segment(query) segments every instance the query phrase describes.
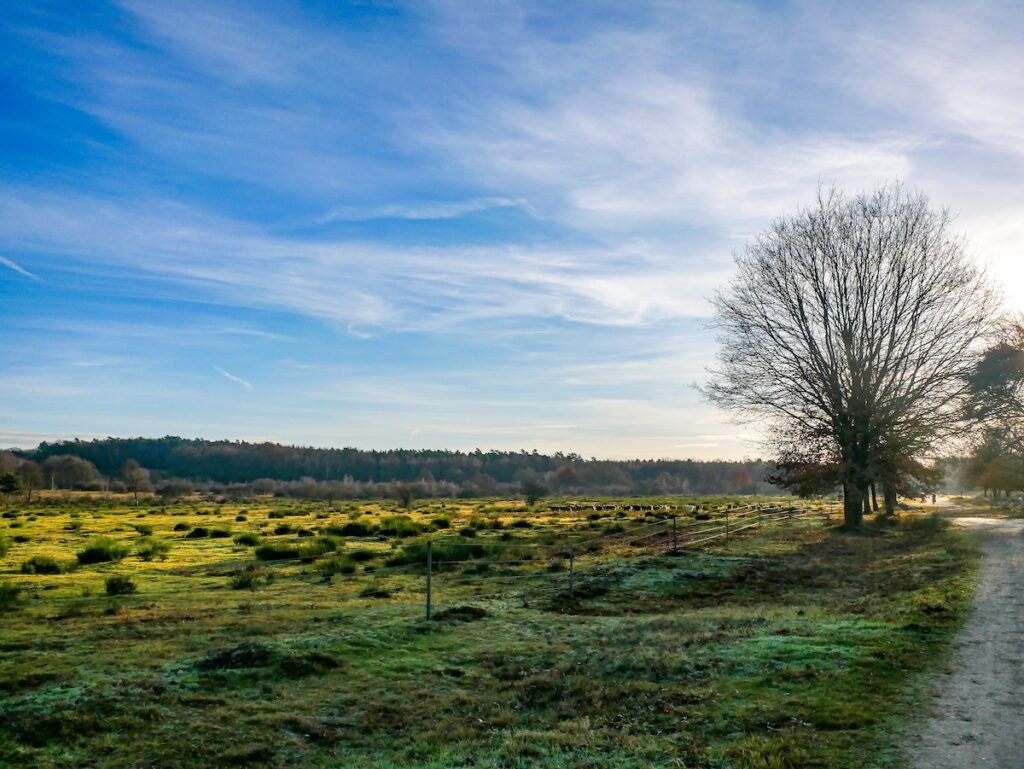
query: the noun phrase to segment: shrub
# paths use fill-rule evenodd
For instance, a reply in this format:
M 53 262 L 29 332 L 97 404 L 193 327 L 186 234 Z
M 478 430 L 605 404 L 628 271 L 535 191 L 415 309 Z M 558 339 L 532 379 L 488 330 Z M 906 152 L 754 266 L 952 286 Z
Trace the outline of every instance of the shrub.
M 375 551 L 364 548 L 359 548 L 346 553 L 346 556 L 354 562 L 365 562 L 373 559 L 380 554 Z
M 232 577 L 230 585 L 231 589 L 240 590 L 246 589 L 255 590 L 258 584 L 258 575 L 256 571 L 250 567 L 245 570 L 238 572 Z
M 232 532 L 228 529 L 212 529 L 209 534 L 210 538 L 227 538 L 231 537 Z
M 423 527 L 407 515 L 388 515 L 381 521 L 380 532 L 384 535 L 396 537 L 415 537 L 423 531 Z
M 443 561 L 465 561 L 485 557 L 488 553 L 487 547 L 480 543 L 446 542 L 444 543 L 434 543 L 432 547 L 432 559 L 435 563 Z M 426 563 L 426 542 L 418 542 L 404 545 L 399 553 L 386 560 L 387 565 L 394 566 Z
M 261 543 L 262 539 L 256 532 L 247 532 L 238 535 L 234 538 L 234 542 L 240 546 L 255 547 Z
M 128 555 L 130 549 L 125 545 L 106 537 L 97 537 L 87 542 L 83 550 L 77 553 L 78 562 L 83 565 L 114 561 L 119 561 Z
M 247 516 L 243 514 L 238 514 L 235 518 L 236 522 L 243 522 L 247 521 Z
M 66 529 L 74 533 L 80 533 L 83 527 L 83 522 L 79 520 L 73 520 L 68 523 Z
M 476 537 L 477 531 L 473 526 L 467 526 L 460 529 L 458 533 L 464 537 Z
M 186 536 L 186 538 L 195 539 L 208 537 L 210 533 L 208 528 L 204 527 L 196 527 L 189 532 Z
M 22 591 L 22 586 L 5 581 L 0 583 L 0 611 L 5 611 L 13 608 L 16 604 Z
M 513 521 L 510 525 L 514 528 L 530 528 L 533 526 L 532 522 L 528 519 L 520 518 Z
M 132 594 L 137 591 L 137 587 L 131 578 L 125 575 L 111 575 L 106 578 L 105 583 L 106 594 L 111 596 Z
M 5 557 L 11 549 L 12 543 L 10 539 L 4 536 L 0 536 L 0 558 Z
M 151 561 L 156 558 L 160 560 L 165 560 L 171 548 L 171 544 L 165 541 L 147 537 L 142 539 L 139 544 L 137 549 L 137 553 L 140 558 L 145 561 Z
M 294 529 L 291 525 L 286 523 L 282 523 L 275 527 L 273 533 L 276 535 L 287 535 L 293 533 Z
M 332 551 L 338 550 L 343 544 L 339 538 L 327 535 L 316 536 L 314 544 L 323 547 L 327 550 Z
M 154 527 L 150 525 L 146 524 L 134 524 L 133 527 L 138 533 L 144 537 L 148 537 L 152 535 L 154 531 Z
M 431 526 L 435 529 L 449 529 L 451 524 L 450 519 L 443 517 L 437 517 L 431 520 Z
M 47 556 L 35 556 L 30 559 L 22 563 L 21 569 L 22 573 L 28 574 L 47 575 L 53 575 L 62 573 L 63 569 L 60 563 L 54 558 Z
M 325 578 L 329 578 L 335 574 L 343 574 L 347 575 L 352 574 L 356 571 L 356 565 L 347 557 L 334 557 L 320 562 L 318 566 L 318 570 Z
M 191 527 L 190 525 L 184 522 L 178 522 L 173 528 L 174 531 L 188 531 Z
M 275 544 L 266 544 L 256 548 L 254 555 L 258 560 L 269 561 L 295 559 L 300 558 L 300 553 L 298 548 L 294 546 Z
M 31 537 L 27 535 L 15 535 L 12 540 L 16 543 L 26 543 L 31 541 Z
M 354 520 L 339 527 L 335 526 L 327 527 L 326 531 L 330 534 L 340 536 L 344 536 L 363 537 L 372 535 L 377 531 L 377 527 L 371 523 L 358 520 Z
M 301 558 L 310 558 L 336 551 L 340 543 L 336 538 L 328 536 L 319 536 L 314 541 L 299 547 L 299 554 Z

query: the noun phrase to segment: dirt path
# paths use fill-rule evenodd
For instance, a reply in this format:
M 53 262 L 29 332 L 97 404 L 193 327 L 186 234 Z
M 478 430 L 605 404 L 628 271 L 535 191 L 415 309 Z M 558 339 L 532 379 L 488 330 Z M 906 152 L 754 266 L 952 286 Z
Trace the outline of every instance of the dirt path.
M 948 669 L 937 683 L 939 694 L 908 750 L 912 769 L 1024 769 L 1024 522 L 978 517 L 965 517 L 954 520 L 956 524 L 977 532 L 983 549 L 982 574 L 971 617 L 957 639 L 955 652 Z

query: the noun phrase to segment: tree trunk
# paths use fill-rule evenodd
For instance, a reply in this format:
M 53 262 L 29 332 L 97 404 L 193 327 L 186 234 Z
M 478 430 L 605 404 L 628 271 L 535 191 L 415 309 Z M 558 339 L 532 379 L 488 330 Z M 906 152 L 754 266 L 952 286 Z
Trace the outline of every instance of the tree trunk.
M 853 483 L 846 483 L 843 485 L 844 499 L 844 527 L 852 529 L 859 528 L 863 521 L 863 496 L 858 488 Z
M 876 486 L 875 482 L 871 482 L 870 487 L 872 509 L 874 512 L 878 512 L 879 506 L 877 495 Z
M 885 515 L 891 516 L 895 515 L 895 508 L 897 495 L 894 486 L 890 484 L 885 484 L 883 487 L 883 494 L 885 509 Z

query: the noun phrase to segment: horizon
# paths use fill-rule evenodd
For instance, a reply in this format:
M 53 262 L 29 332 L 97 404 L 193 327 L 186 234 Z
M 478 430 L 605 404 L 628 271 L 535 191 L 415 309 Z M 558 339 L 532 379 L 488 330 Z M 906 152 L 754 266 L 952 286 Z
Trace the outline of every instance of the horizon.
M 200 438 L 177 435 L 167 435 L 155 437 L 145 436 L 119 436 L 108 435 L 86 438 L 65 438 L 58 441 L 44 441 L 31 446 L 0 446 L 0 451 L 33 452 L 44 444 L 51 445 L 67 442 L 81 441 L 85 443 L 109 440 L 135 440 L 158 441 L 172 438 L 187 441 L 203 441 L 211 443 L 235 443 L 255 445 L 267 444 L 280 446 L 284 448 L 294 448 L 330 451 L 353 450 L 363 452 L 420 452 L 443 451 L 454 453 L 471 454 L 478 451 L 484 453 L 531 453 L 535 450 L 524 449 L 506 449 L 477 447 L 472 449 L 426 449 L 398 446 L 376 449 L 355 446 L 294 444 L 271 440 L 228 438 Z M 705 458 L 685 457 L 586 456 L 573 452 L 536 452 L 544 456 L 554 456 L 558 454 L 565 456 L 573 455 L 584 461 L 630 462 L 637 461 L 672 462 L 704 462 L 753 463 L 770 461 L 760 456 L 747 456 L 736 458 L 711 457 Z
M 12 7 L 0 26 L 5 104 L 0 120 L 0 288 L 6 359 L 0 378 L 0 445 L 122 434 L 233 435 L 285 444 L 468 450 L 477 446 L 601 457 L 731 459 L 763 453 L 756 425 L 738 426 L 695 391 L 715 353 L 708 299 L 733 273 L 732 255 L 777 218 L 810 203 L 823 183 L 856 192 L 899 179 L 959 214 L 955 225 L 1006 292 L 1008 310 L 1024 309 L 1024 187 L 1024 114 L 1016 97 L 1024 70 L 1019 48 L 1024 13 L 998 4 L 890 6 L 881 2 L 831 7 L 697 4 L 687 6 L 575 4 L 558 11 L 529 3 L 487 8 L 441 2 L 373 8 L 361 5 L 151 3 L 125 0 L 83 7 L 68 3 Z

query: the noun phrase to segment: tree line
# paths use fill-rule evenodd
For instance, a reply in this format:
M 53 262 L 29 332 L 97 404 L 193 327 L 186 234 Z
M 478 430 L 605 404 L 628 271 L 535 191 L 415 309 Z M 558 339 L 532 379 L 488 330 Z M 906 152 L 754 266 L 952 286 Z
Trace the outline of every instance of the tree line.
M 262 494 L 272 493 L 305 498 L 399 496 L 410 491 L 417 496 L 498 496 L 519 493 L 526 487 L 535 493 L 642 495 L 667 494 L 744 494 L 775 493 L 780 491 L 765 480 L 772 467 L 760 460 L 601 460 L 572 454 L 517 451 L 374 450 L 319 448 L 236 441 L 168 438 L 113 438 L 42 443 L 35 450 L 0 453 L 0 474 L 15 473 L 21 488 L 51 488 L 127 491 L 151 490 L 173 496 L 194 490 Z

